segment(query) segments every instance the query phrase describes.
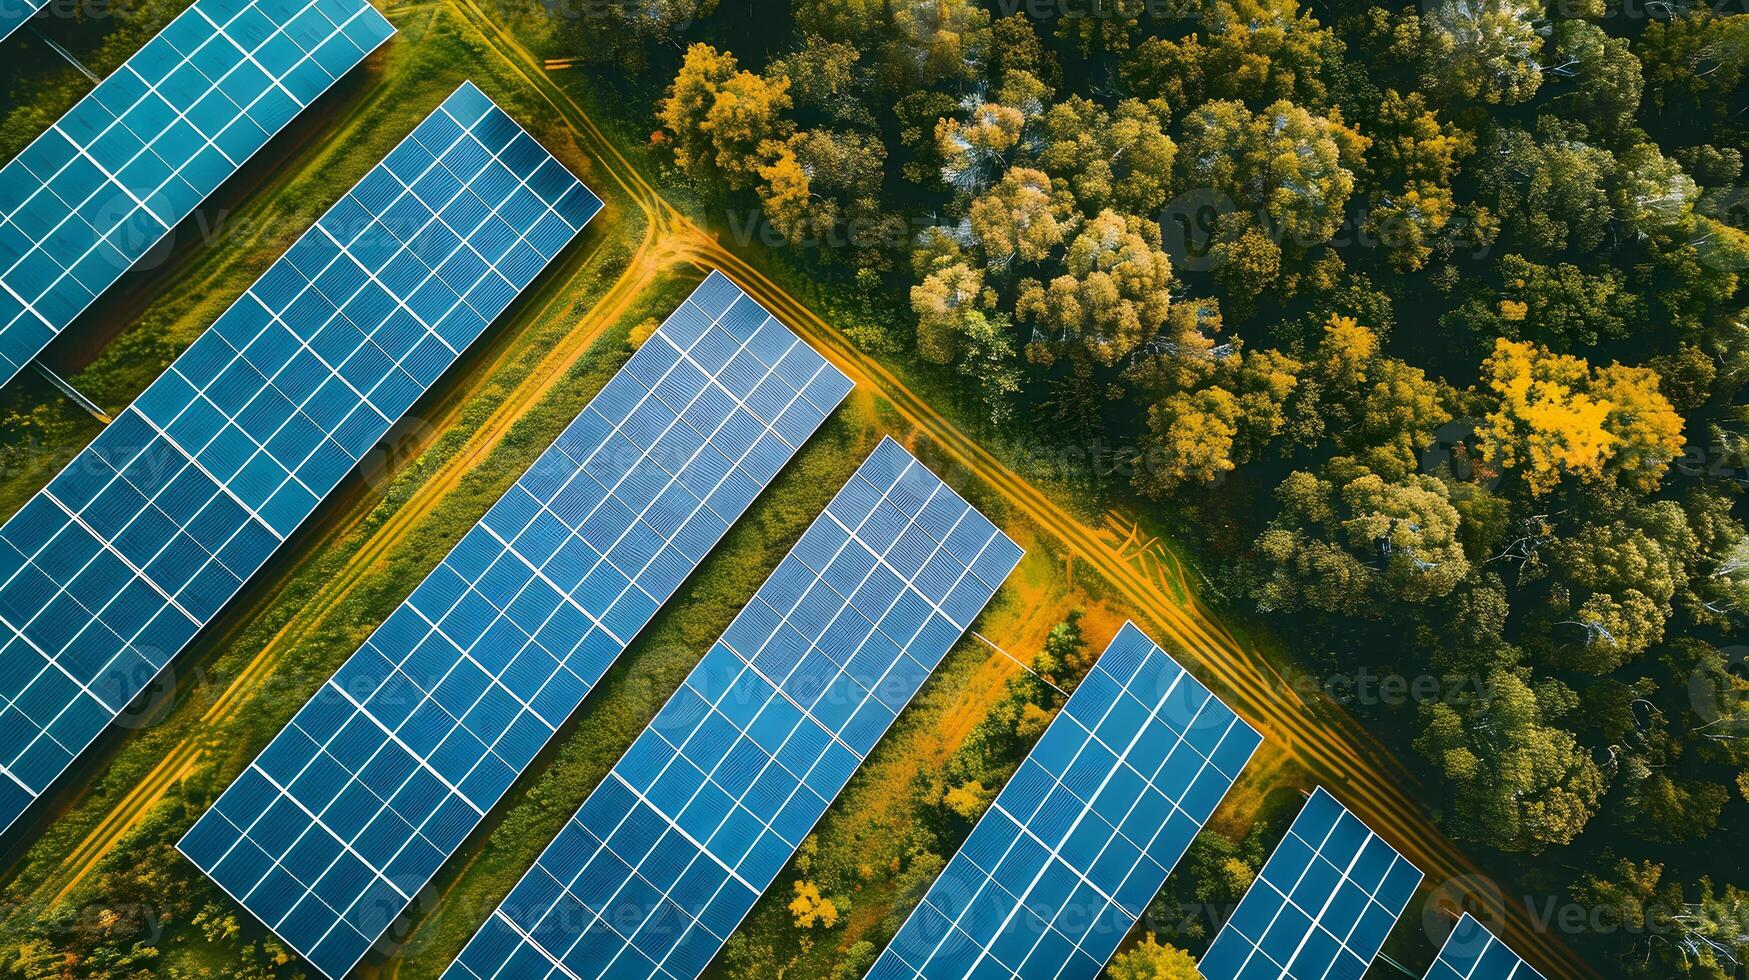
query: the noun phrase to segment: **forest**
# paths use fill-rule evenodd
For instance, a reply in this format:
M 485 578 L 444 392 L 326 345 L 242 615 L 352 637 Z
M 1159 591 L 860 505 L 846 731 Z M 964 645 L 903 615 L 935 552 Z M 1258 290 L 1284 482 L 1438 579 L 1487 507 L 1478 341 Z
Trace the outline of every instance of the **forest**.
M 1430 0 L 1420 5 L 1278 0 L 800 0 L 788 5 L 674 0 L 559 10 L 570 48 L 647 100 L 651 143 L 708 210 L 757 209 L 763 244 L 792 247 L 810 273 L 891 308 L 891 336 L 975 403 L 986 426 L 1093 463 L 1089 481 L 1100 499 L 1133 501 L 1187 538 L 1226 606 L 1288 635 L 1301 667 L 1428 774 L 1431 806 L 1448 835 L 1590 910 L 1589 952 L 1608 969 L 1653 978 L 1737 976 L 1749 955 L 1749 878 L 1741 857 L 1749 785 L 1749 683 L 1740 631 L 1749 607 L 1749 551 L 1741 494 L 1749 475 L 1749 332 L 1741 286 L 1749 264 L 1749 195 L 1744 190 L 1749 14 L 1680 0 Z M 1364 673 L 1428 681 L 1406 697 L 1357 694 Z M 1191 863 L 1223 864 L 1201 844 Z

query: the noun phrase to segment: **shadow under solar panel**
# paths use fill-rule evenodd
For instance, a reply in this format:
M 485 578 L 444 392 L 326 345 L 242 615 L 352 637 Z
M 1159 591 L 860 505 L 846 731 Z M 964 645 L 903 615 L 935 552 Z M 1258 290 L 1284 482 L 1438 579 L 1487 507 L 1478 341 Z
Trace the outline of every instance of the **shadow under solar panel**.
M 1020 560 L 1020 548 L 891 439 L 885 439 L 813 524 L 447 971 L 449 980 L 624 977 L 697 977 L 780 871 L 888 727 Z
M 393 34 L 392 26 L 367 0 L 197 0 L 0 171 L 0 386 L 6 382 L 301 111 Z
M 328 977 L 345 975 L 475 828 L 640 631 L 850 390 L 852 382 L 719 273 L 713 273 L 655 332 L 557 439 L 198 821 L 178 845 L 201 869 Z
M 952 977 L 1093 979 L 1129 932 L 1262 741 L 1258 734 L 1134 626 L 1126 622 L 869 972 L 870 980 Z
M 0 529 L 0 827 L 8 826 L 224 606 L 408 408 L 598 211 L 600 202 L 478 89 L 465 83 L 327 212 L 72 462 Z

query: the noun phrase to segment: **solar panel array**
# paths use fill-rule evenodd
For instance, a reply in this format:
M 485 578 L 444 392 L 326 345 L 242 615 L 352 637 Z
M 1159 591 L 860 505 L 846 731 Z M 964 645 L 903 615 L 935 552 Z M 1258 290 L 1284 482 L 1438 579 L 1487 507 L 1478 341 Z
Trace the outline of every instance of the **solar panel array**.
M 344 975 L 481 820 L 636 635 L 851 388 L 851 381 L 717 272 L 657 330 L 558 438 L 205 814 L 179 845 L 200 867 L 330 978 Z
M 1476 919 L 1466 913 L 1461 917 L 1426 976 L 1426 980 L 1543 980 L 1543 976 L 1526 963 Z
M 49 0 L 0 0 L 0 40 L 4 39 L 38 12 L 49 4 Z
M 1288 977 L 1297 980 L 1359 980 L 1375 957 L 1421 881 L 1423 874 L 1369 829 L 1323 789 L 1317 788 L 1198 966 L 1204 977 L 1214 980 Z
M 305 107 L 391 35 L 394 28 L 365 0 L 197 0 L 0 171 L 0 385 L 10 379 L 92 302 Z
M 7 826 L 222 607 L 367 451 L 595 213 L 600 202 L 474 86 L 463 85 L 319 220 L 124 412 L 0 530 L 0 827 Z
M 697 977 L 777 874 L 893 720 L 1017 563 L 1021 549 L 894 442 L 885 439 L 805 533 L 673 696 L 446 972 L 449 978 Z
M 1125 624 L 870 971 L 870 980 L 934 977 L 1095 978 L 1157 892 L 1261 742 L 1260 736 L 1130 622 Z

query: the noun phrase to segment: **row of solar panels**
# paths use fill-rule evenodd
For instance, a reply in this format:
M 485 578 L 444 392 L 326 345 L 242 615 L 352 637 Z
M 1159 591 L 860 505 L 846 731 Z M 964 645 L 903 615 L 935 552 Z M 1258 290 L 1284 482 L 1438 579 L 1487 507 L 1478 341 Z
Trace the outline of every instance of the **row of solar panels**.
M 196 863 L 328 976 L 346 973 L 479 822 L 651 617 L 849 390 L 850 382 L 721 276 L 714 273 L 192 829 L 181 846 Z M 465 84 L 328 213 L 121 417 L 0 531 L 0 816 L 8 825 L 240 588 L 357 460 L 590 219 L 601 203 L 477 90 Z M 862 466 L 452 967 L 455 977 L 697 976 L 1020 556 L 1017 546 L 889 440 Z M 1127 624 L 880 959 L 870 976 L 1093 976 L 1108 959 L 1258 746 L 1259 736 L 1133 627 Z M 0 173 L 0 384 L 11 376 L 289 120 L 393 32 L 363 0 L 199 0 Z M 1421 876 L 1320 789 L 1203 960 L 1206 977 L 1360 976 Z M 1430 975 L 1444 980 L 1534 976 L 1472 919 L 1464 919 Z M 28 4 L 0 12 L 0 37 L 32 13 Z
M 393 34 L 393 27 L 365 0 L 197 0 L 0 170 L 0 386 L 7 382 L 123 274 L 168 237 L 168 233 L 299 113 Z M 46 0 L 0 0 L 0 37 L 11 32 Z
M 601 202 L 472 84 L 464 84 L 330 210 L 68 466 L 0 528 L 0 828 L 10 825 L 215 615 L 407 409 L 594 215 Z
M 660 606 L 846 393 L 850 382 L 728 281 L 714 272 L 195 825 L 179 846 L 206 873 L 329 977 L 347 973 L 479 823 Z M 620 976 L 696 977 L 704 970 L 878 740 L 1019 559 L 1018 547 L 889 439 L 857 471 L 451 966 L 454 980 Z M 1125 625 L 874 966 L 870 977 L 1096 977 L 1260 745 L 1261 737 L 1130 623 Z M 1422 876 L 1321 789 L 1314 794 L 1201 965 L 1206 977 L 1358 977 L 1367 969 Z

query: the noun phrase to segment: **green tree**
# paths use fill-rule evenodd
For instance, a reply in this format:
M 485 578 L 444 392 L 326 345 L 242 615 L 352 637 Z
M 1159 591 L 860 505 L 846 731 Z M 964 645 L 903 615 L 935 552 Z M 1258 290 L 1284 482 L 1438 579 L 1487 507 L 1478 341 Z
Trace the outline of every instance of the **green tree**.
M 1442 0 L 1429 8 L 1421 20 L 1424 30 L 1422 87 L 1454 105 L 1468 100 L 1500 105 L 1524 102 L 1535 94 L 1543 79 L 1544 68 L 1540 61 L 1545 29 L 1542 6 L 1525 0 Z
M 1087 222 L 1070 242 L 1063 259 L 1063 272 L 1047 284 L 1034 279 L 1022 280 L 1017 291 L 1016 316 L 1045 334 L 1045 341 L 1033 345 L 1035 355 L 1050 360 L 1064 347 L 1111 366 L 1161 329 L 1170 306 L 1171 262 L 1162 247 L 1158 223 L 1108 210 Z M 1028 239 L 1037 231 L 1028 227 Z
M 1183 186 L 1220 190 L 1245 207 L 1262 209 L 1276 225 L 1282 238 L 1301 250 L 1329 239 L 1341 224 L 1346 203 L 1355 186 L 1355 170 L 1368 144 L 1367 138 L 1345 125 L 1336 109 L 1320 116 L 1283 99 L 1254 114 L 1237 101 L 1222 100 L 1200 104 L 1185 117 L 1178 157 L 1183 173 Z
M 1507 851 L 1537 853 L 1549 846 L 1571 843 L 1596 814 L 1605 789 L 1604 776 L 1572 733 L 1554 726 L 1545 717 L 1546 695 L 1532 689 L 1522 678 L 1504 670 L 1488 675 L 1485 693 L 1452 704 L 1438 703 L 1423 708 L 1424 733 L 1415 741 L 1416 748 L 1452 788 L 1444 824 L 1454 837 Z

